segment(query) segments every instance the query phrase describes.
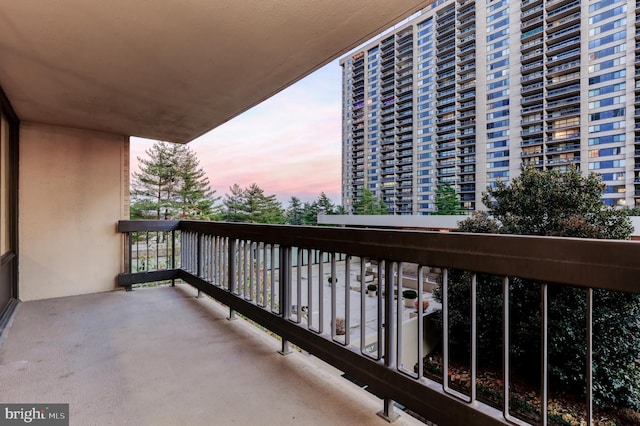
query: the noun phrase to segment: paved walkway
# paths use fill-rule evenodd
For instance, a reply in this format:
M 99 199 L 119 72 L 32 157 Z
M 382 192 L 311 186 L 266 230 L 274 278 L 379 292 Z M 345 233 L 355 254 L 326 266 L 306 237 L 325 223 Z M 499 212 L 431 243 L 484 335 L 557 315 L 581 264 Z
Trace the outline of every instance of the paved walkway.
M 387 425 L 375 413 L 381 409 L 381 401 L 340 377 L 340 372 L 314 358 L 298 353 L 285 357 L 278 354 L 279 342 L 241 320 L 226 321 L 227 309 L 207 298 L 195 299 L 193 289 L 185 286 L 139 289 L 131 293 L 122 291 L 21 303 L 0 350 L 0 402 L 70 403 L 71 425 L 294 425 Z M 403 413 L 396 425 L 415 425 L 422 424 Z

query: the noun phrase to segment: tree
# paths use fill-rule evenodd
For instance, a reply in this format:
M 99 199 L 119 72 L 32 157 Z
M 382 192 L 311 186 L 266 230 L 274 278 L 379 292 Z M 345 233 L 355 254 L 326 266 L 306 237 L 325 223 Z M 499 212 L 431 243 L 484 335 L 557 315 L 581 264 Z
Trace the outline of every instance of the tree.
M 335 206 L 324 192 L 321 193 L 317 201 L 318 210 L 318 214 L 332 215 L 335 214 Z
M 435 197 L 436 212 L 432 213 L 435 215 L 456 215 L 461 213 L 461 207 L 459 199 L 454 187 L 448 183 L 444 183 L 437 186 Z
M 303 206 L 303 223 L 306 225 L 317 225 L 317 219 L 319 208 L 317 201 L 312 202 L 305 202 Z
M 225 194 L 225 198 L 223 201 L 223 210 L 222 217 L 224 221 L 233 222 L 244 222 L 248 221 L 248 208 L 244 191 L 238 184 L 235 184 L 229 188 L 230 193 Z
M 263 189 L 259 187 L 255 182 L 250 187 L 245 190 L 246 203 L 248 207 L 248 218 L 250 222 L 254 223 L 277 224 L 281 224 L 285 222 L 284 211 L 280 202 L 277 200 L 275 195 L 265 195 Z
M 175 219 L 179 218 L 208 219 L 215 209 L 214 205 L 217 199 L 214 195 L 204 171 L 199 165 L 196 155 L 187 146 L 162 142 L 158 142 L 145 152 L 148 158 L 138 157 L 140 171 L 133 174 L 131 193 L 132 201 L 130 210 L 132 219 Z
M 388 211 L 387 206 L 381 198 L 377 198 L 369 189 L 364 189 L 362 195 L 354 204 L 355 214 L 362 215 L 385 215 Z
M 186 219 L 208 218 L 215 212 L 214 203 L 221 199 L 218 197 L 213 197 L 214 191 L 211 189 L 209 181 L 204 171 L 200 166 L 195 153 L 185 146 L 178 146 L 176 162 L 178 166 L 177 171 L 178 180 L 177 199 L 176 207 L 181 210 L 180 217 Z
M 459 223 L 459 230 L 465 232 L 484 232 L 549 236 L 629 239 L 632 228 L 630 222 L 623 211 L 605 206 L 601 199 L 604 187 L 598 175 L 581 176 L 576 168 L 563 173 L 555 170 L 542 171 L 526 169 L 509 185 L 502 183 L 484 193 L 483 200 L 491 215 L 479 213 Z M 594 402 L 603 406 L 608 404 L 636 408 L 640 406 L 640 367 L 637 362 L 640 357 L 640 298 L 636 295 L 594 290 Z M 579 395 L 584 393 L 586 362 L 586 301 L 585 290 L 549 285 L 549 302 L 548 344 L 549 356 L 549 384 L 553 391 Z M 541 283 L 510 277 L 510 351 L 511 365 L 522 377 L 539 384 L 540 360 Z M 502 310 L 501 281 L 499 277 L 477 274 L 477 300 L 478 362 L 480 367 L 499 368 L 501 364 L 502 338 L 501 314 Z M 461 362 L 468 360 L 469 348 L 468 335 L 470 329 L 469 308 L 470 273 L 463 271 L 451 271 L 449 291 L 451 351 Z
M 289 202 L 289 206 L 286 211 L 287 222 L 292 225 L 303 225 L 303 216 L 304 212 L 302 204 L 299 198 L 292 196 Z
M 222 217 L 224 220 L 232 222 L 245 222 L 275 224 L 280 224 L 285 222 L 285 215 L 280 202 L 277 200 L 275 195 L 265 195 L 263 189 L 254 183 L 250 187 L 243 189 L 235 183 L 230 189 L 231 194 L 225 194 L 224 205 Z
M 629 216 L 640 216 L 640 206 L 638 205 L 631 207 L 624 207 L 622 210 Z
M 543 172 L 527 169 L 509 185 L 499 181 L 496 187 L 483 195 L 483 201 L 490 209 L 491 215 L 502 224 L 502 232 L 512 234 L 615 239 L 628 239 L 633 229 L 631 223 L 622 210 L 607 208 L 601 200 L 605 186 L 602 182 L 600 175 L 592 174 L 584 178 L 575 167 L 564 173 L 554 170 Z

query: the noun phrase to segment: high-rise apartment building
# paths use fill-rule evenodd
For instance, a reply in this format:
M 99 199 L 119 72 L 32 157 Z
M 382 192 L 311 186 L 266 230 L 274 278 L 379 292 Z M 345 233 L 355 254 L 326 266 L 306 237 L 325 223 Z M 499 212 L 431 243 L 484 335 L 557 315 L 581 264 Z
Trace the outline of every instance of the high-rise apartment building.
M 499 180 L 507 181 L 517 176 L 523 166 L 565 169 L 575 164 L 583 173 L 600 172 L 606 185 L 604 200 L 608 205 L 631 206 L 640 205 L 640 3 L 617 0 L 439 0 L 410 20 L 340 60 L 343 70 L 343 204 L 350 210 L 365 188 L 384 199 L 390 211 L 397 214 L 427 214 L 435 210 L 434 199 L 438 183 L 453 184 L 466 210 L 482 209 L 481 193 Z

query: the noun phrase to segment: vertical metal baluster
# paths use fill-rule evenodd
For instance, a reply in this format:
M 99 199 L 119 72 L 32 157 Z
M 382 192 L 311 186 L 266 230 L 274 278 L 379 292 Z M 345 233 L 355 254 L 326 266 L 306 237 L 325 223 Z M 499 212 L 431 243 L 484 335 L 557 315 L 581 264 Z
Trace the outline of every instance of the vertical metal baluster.
M 228 289 L 230 293 L 234 294 L 236 285 L 236 250 L 237 240 L 229 238 L 228 243 L 228 277 L 229 285 Z M 235 311 L 230 308 L 229 311 L 229 315 L 228 319 L 232 320 L 236 319 Z
M 161 234 L 163 234 L 163 238 L 165 242 L 165 269 L 169 269 L 171 264 L 170 260 L 169 249 L 169 239 L 170 231 L 165 231 Z
M 126 262 L 125 265 L 125 271 L 128 271 L 128 273 L 132 273 L 133 271 L 133 236 L 132 238 L 133 233 L 130 232 L 125 234 L 125 244 L 129 245 L 128 246 L 127 248 L 128 252 L 128 266 Z
M 185 233 L 186 232 L 180 231 L 180 267 L 186 271 L 187 269 L 187 265 L 186 263 L 184 249 L 186 245 L 185 243 L 187 238 L 187 234 Z
M 378 347 L 377 354 L 377 360 L 381 359 L 382 354 L 383 336 L 383 290 L 384 286 L 383 275 L 383 266 L 385 262 L 381 260 L 378 260 L 378 272 L 377 295 L 377 343 Z
M 351 289 L 350 282 L 350 268 L 351 256 L 347 255 L 345 259 L 345 268 L 346 272 L 345 277 L 345 339 L 344 344 L 349 346 L 350 342 L 350 293 Z
M 214 262 L 215 258 L 214 245 L 215 240 L 213 236 L 208 236 L 208 250 L 207 248 L 208 255 L 208 276 L 207 281 L 211 283 L 214 281 Z
M 203 253 L 202 251 L 203 265 L 202 278 L 207 281 L 209 281 L 210 267 L 209 269 L 210 253 L 209 248 L 210 240 L 210 236 L 206 235 L 203 235 Z
M 312 258 L 313 254 L 311 249 L 307 249 L 307 305 L 307 325 L 308 329 L 312 329 L 313 323 L 313 288 L 312 271 L 313 265 Z
M 199 277 L 203 276 L 202 275 L 202 259 L 202 234 L 198 232 L 196 240 L 196 275 Z
M 510 341 L 509 326 L 510 322 L 509 320 L 510 316 L 509 299 L 510 294 L 509 289 L 509 278 L 504 276 L 502 280 L 503 294 L 503 383 L 504 385 L 503 390 L 504 394 L 503 409 L 504 418 L 508 420 L 510 419 L 509 405 L 510 397 L 509 385 L 510 381 Z
M 366 298 L 365 291 L 367 290 L 366 277 L 366 258 L 361 257 L 360 260 L 360 323 L 360 350 L 362 354 L 365 354 L 366 344 L 365 338 L 366 332 Z
M 319 317 L 318 332 L 322 335 L 324 328 L 324 294 L 322 282 L 324 262 L 324 252 L 319 250 L 319 254 L 318 265 L 319 265 L 318 272 L 318 285 L 319 291 L 318 290 Z
M 544 283 L 542 284 L 541 293 L 542 329 L 542 364 L 541 368 L 542 370 L 541 374 L 542 380 L 541 386 L 542 420 L 543 425 L 547 425 L 548 415 L 548 379 L 547 375 L 548 369 L 548 355 L 547 351 L 548 347 L 548 337 L 547 333 L 548 325 L 548 285 Z
M 587 325 L 586 329 L 587 335 L 586 337 L 587 341 L 586 367 L 587 405 L 587 419 L 588 425 L 593 425 L 593 345 L 593 289 L 588 287 L 586 294 L 586 317 Z
M 238 244 L 236 252 L 237 260 L 237 274 L 236 272 L 237 280 L 236 289 L 235 294 L 242 298 L 244 289 L 244 276 L 245 278 L 244 269 L 244 256 L 243 258 L 245 240 L 238 240 Z
M 303 253 L 301 248 L 297 248 L 297 264 L 296 269 L 297 275 L 296 292 L 296 296 L 297 318 L 296 322 L 300 325 L 302 318 L 302 267 Z
M 216 257 L 215 261 L 216 265 L 216 286 L 222 287 L 223 280 L 222 276 L 223 272 L 222 251 L 222 237 L 216 236 L 215 248 L 216 252 Z
M 227 259 L 226 254 L 226 241 L 224 237 L 219 237 L 219 248 L 218 246 L 219 252 L 219 273 L 220 277 L 219 284 L 220 287 L 225 288 L 226 284 L 226 275 L 227 267 L 226 263 Z
M 210 266 L 211 270 L 210 275 L 210 282 L 217 285 L 217 276 L 216 278 L 217 270 L 217 264 L 216 264 L 218 256 L 217 249 L 217 236 L 210 236 L 210 247 L 211 255 Z
M 337 334 L 336 332 L 337 304 L 337 298 L 336 269 L 336 265 L 335 252 L 330 253 L 330 265 L 331 271 L 329 279 L 331 280 L 330 290 L 331 294 L 331 333 L 332 339 L 335 339 Z
M 136 247 L 136 256 L 135 254 L 136 265 L 135 272 L 139 272 L 140 271 L 139 262 L 140 252 L 139 245 L 141 237 L 141 233 L 140 232 L 136 232 L 136 243 L 135 241 Z
M 394 354 L 394 331 L 395 327 L 394 322 L 394 283 L 395 267 L 395 262 L 385 261 L 384 298 L 385 309 L 384 310 L 384 364 L 387 369 L 393 369 L 395 363 Z M 379 416 L 390 422 L 394 421 L 398 416 L 394 409 L 394 404 L 392 399 L 385 396 L 383 402 L 383 410 L 378 413 Z M 379 343 L 379 354 L 381 351 L 381 347 Z
M 448 322 L 448 269 L 443 269 L 442 282 L 442 301 L 443 335 L 442 339 L 443 361 L 443 390 L 447 390 L 449 385 L 448 380 L 449 349 L 448 340 L 448 329 L 449 331 Z
M 271 244 L 270 264 L 271 284 L 271 311 L 274 312 L 276 311 L 275 301 L 276 303 L 275 290 L 275 244 Z
M 418 343 L 417 347 L 418 351 L 418 364 L 417 379 L 423 376 L 424 361 L 423 363 L 424 355 L 423 343 L 424 335 L 424 311 L 423 307 L 424 277 L 424 267 L 419 264 L 417 272 L 417 285 L 418 299 L 417 297 L 418 304 L 417 309 L 418 313 L 417 334 Z
M 185 269 L 190 272 L 191 272 L 190 263 L 190 257 L 189 259 L 190 252 L 189 247 L 190 249 L 190 235 L 189 231 L 184 233 L 185 239 L 183 246 L 184 257 Z
M 236 238 L 235 260 L 234 264 L 235 268 L 235 280 L 234 287 L 231 293 L 235 295 L 240 295 L 242 290 L 242 247 L 243 241 Z
M 202 239 L 201 246 L 201 273 L 200 277 L 205 280 L 207 276 L 208 270 L 207 264 L 208 260 L 207 251 L 208 240 L 208 236 L 203 234 L 201 238 Z
M 183 239 L 181 249 L 181 258 L 183 262 L 183 266 L 185 270 L 190 272 L 189 261 L 189 245 L 190 241 L 188 232 L 183 232 Z
M 222 266 L 223 270 L 222 281 L 223 288 L 227 290 L 229 289 L 229 264 L 230 260 L 229 255 L 229 245 L 231 240 L 230 237 L 224 237 L 222 240 L 222 250 L 221 254 L 222 258 Z
M 149 231 L 147 231 L 146 233 L 145 231 L 146 241 L 146 260 L 145 271 L 149 271 L 150 256 L 149 255 Z
M 220 287 L 224 288 L 225 284 L 226 268 L 226 254 L 225 256 L 226 251 L 225 238 L 218 236 L 218 243 L 218 273 L 219 277 L 218 284 Z
M 196 259 L 196 274 L 198 277 L 202 277 L 203 267 L 203 251 L 202 247 L 204 243 L 203 240 L 203 235 L 200 233 L 197 234 Z M 203 297 L 202 292 L 199 288 L 196 297 L 199 298 Z
M 470 393 L 471 403 L 475 402 L 476 398 L 476 387 L 477 365 L 477 291 L 477 274 L 473 272 L 471 282 L 471 337 L 470 335 L 471 343 L 471 378 L 470 387 L 471 385 Z
M 280 315 L 285 320 L 290 320 L 291 316 L 291 251 L 291 247 L 279 245 L 279 293 Z M 288 340 L 281 336 L 282 338 L 282 345 L 280 353 L 282 355 L 288 355 L 292 353 Z
M 255 292 L 254 291 L 254 287 L 257 281 L 256 277 L 257 273 L 255 262 L 255 251 L 256 243 L 251 241 L 249 254 L 250 272 L 249 279 L 250 281 L 249 286 L 250 284 L 249 293 L 249 298 L 251 301 L 255 301 L 254 296 Z
M 268 281 L 268 267 L 269 263 L 267 262 L 267 258 L 268 254 L 267 247 L 268 247 L 265 242 L 263 245 L 263 296 L 262 294 L 263 300 L 263 307 L 267 307 L 269 303 L 268 292 L 267 293 L 268 287 L 267 283 Z
M 245 300 L 250 300 L 250 287 L 251 285 L 250 280 L 251 272 L 251 268 L 249 260 L 252 242 L 248 240 L 245 241 L 244 260 L 244 282 L 245 280 L 244 296 Z
M 393 292 L 397 291 L 397 295 L 392 293 L 392 297 L 395 297 L 396 305 L 396 328 L 397 326 L 396 335 L 396 351 L 397 369 L 399 370 L 404 367 L 401 363 L 402 361 L 402 319 L 403 311 L 402 300 L 403 282 L 402 278 L 403 268 L 403 264 L 399 262 L 397 272 L 397 279 L 396 286 Z
M 218 251 L 218 238 L 215 236 L 211 236 L 211 281 L 214 285 L 218 284 L 217 276 L 218 272 L 218 268 L 217 263 L 219 258 Z
M 171 233 L 171 261 L 172 269 L 176 269 L 178 266 L 177 262 L 176 249 L 176 238 L 178 237 L 178 233 L 174 230 L 172 230 Z M 172 286 L 175 286 L 175 280 L 172 280 Z
M 236 239 L 235 262 L 234 261 L 235 271 L 235 280 L 234 287 L 231 293 L 235 295 L 240 295 L 241 291 L 242 283 L 241 279 L 242 275 L 242 262 L 241 258 L 242 250 L 242 240 Z
M 244 273 L 245 281 L 244 296 L 245 300 L 250 300 L 251 272 L 249 259 L 252 242 L 248 240 L 245 241 L 244 260 Z
M 220 265 L 219 242 L 219 237 L 215 236 L 213 239 L 213 249 L 214 253 L 213 266 L 214 270 L 213 271 L 213 277 L 214 285 L 220 285 L 220 278 L 219 280 L 220 273 Z
M 255 246 L 254 256 L 255 280 L 255 292 L 254 296 L 255 298 L 255 302 L 258 306 L 262 306 L 260 298 L 261 292 L 261 243 L 256 241 Z

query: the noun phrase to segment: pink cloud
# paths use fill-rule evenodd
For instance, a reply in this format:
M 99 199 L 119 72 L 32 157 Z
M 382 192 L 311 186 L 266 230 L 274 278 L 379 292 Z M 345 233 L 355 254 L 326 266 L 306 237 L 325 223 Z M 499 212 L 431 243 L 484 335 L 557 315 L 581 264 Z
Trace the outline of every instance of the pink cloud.
M 195 140 L 188 145 L 197 153 L 201 164 L 217 194 L 223 196 L 234 183 L 244 187 L 257 182 L 268 194 L 276 194 L 281 201 L 287 201 L 293 195 L 307 201 L 315 199 L 322 190 L 336 203 L 340 203 L 341 161 L 341 94 L 340 67 L 334 62 L 298 83 L 252 109 Z M 131 150 L 132 168 L 135 168 L 135 158 L 154 142 L 132 138 Z

